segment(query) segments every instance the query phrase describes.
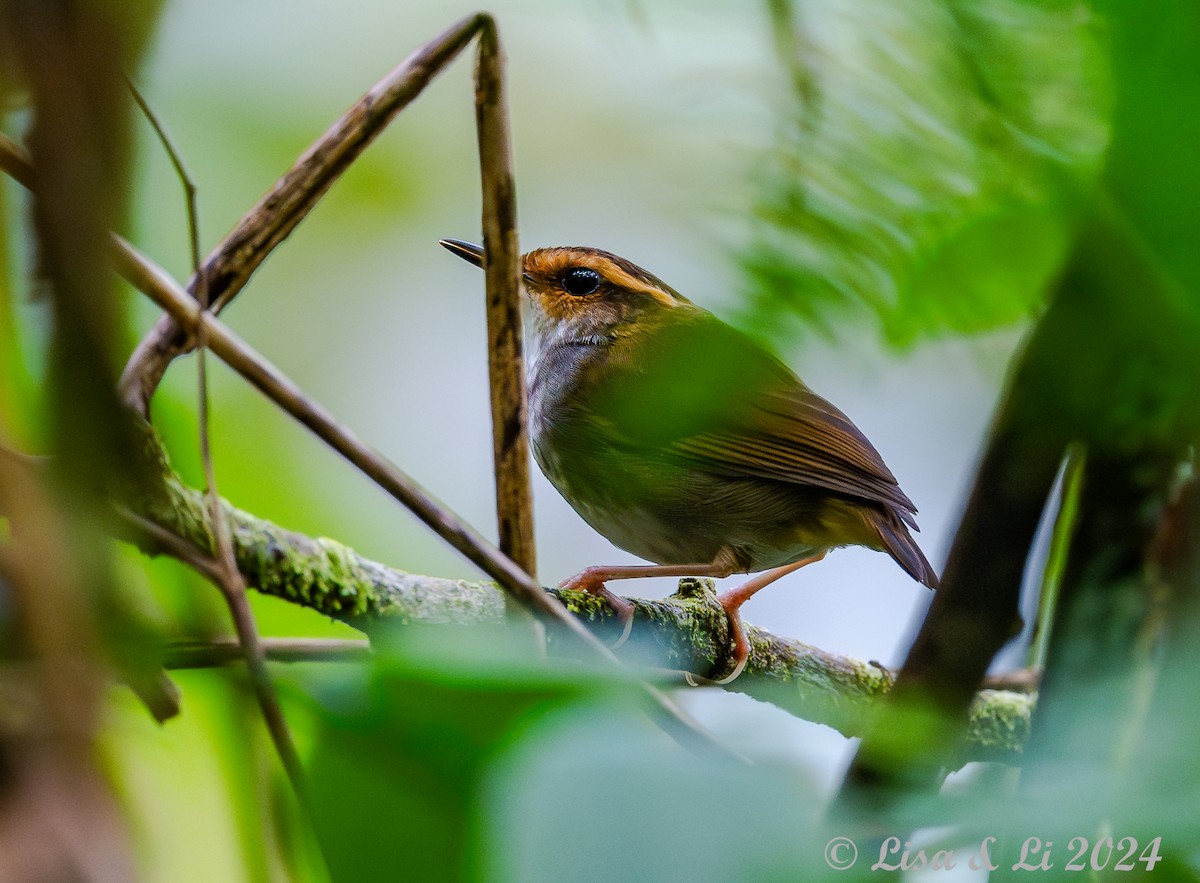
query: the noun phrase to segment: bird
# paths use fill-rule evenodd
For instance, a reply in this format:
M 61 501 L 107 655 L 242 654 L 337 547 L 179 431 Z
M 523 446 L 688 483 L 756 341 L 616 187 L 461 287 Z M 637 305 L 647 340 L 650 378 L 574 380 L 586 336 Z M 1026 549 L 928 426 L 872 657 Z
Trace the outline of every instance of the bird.
M 613 253 L 592 247 L 546 247 L 524 253 L 519 263 L 532 338 L 527 380 L 530 434 L 534 458 L 545 476 L 585 522 L 613 544 L 653 564 L 588 567 L 559 585 L 604 597 L 625 625 L 619 644 L 629 635 L 634 606 L 608 589 L 606 582 L 635 577 L 723 577 L 754 573 L 749 580 L 717 597 L 730 625 L 726 684 L 741 675 L 751 651 L 739 609 L 752 595 L 783 576 L 821 559 L 832 549 L 855 545 L 886 552 L 917 582 L 936 589 L 937 575 L 912 536 L 917 510 L 875 448 L 844 413 L 810 389 L 768 348 L 688 299 L 648 271 Z M 462 240 L 442 239 L 440 245 L 478 267 L 485 266 L 484 248 Z

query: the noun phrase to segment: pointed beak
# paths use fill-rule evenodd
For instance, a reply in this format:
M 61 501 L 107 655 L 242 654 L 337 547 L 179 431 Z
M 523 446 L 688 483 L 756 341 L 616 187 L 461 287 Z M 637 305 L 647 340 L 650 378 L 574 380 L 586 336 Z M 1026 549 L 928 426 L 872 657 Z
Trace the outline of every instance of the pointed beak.
M 454 254 L 477 267 L 483 268 L 484 251 L 482 247 L 468 242 L 452 239 L 440 239 L 439 244 Z

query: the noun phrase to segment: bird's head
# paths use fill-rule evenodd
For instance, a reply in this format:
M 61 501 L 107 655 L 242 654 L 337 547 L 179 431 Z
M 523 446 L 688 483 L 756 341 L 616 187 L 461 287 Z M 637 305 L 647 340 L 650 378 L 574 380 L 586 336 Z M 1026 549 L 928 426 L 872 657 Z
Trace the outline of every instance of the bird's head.
M 522 280 L 532 308 L 535 325 L 541 333 L 565 333 L 569 336 L 608 336 L 622 327 L 646 317 L 690 303 L 687 299 L 649 272 L 610 252 L 588 247 L 551 247 L 532 250 L 521 258 Z M 483 267 L 484 253 L 479 246 L 455 240 L 440 240 L 443 246 L 476 266 Z

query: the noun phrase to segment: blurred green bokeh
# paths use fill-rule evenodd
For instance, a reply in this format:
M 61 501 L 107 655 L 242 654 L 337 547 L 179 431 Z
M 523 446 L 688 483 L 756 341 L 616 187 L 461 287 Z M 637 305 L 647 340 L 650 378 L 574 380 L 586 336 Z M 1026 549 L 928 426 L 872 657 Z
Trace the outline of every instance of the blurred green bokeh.
M 1029 316 L 1068 247 L 1073 221 L 1105 156 L 1112 96 L 1101 21 L 1086 2 L 1033 3 L 1020 0 L 959 4 L 930 0 L 895 2 L 778 2 L 772 3 L 778 50 L 794 81 L 777 147 L 761 172 L 756 212 L 762 221 L 742 261 L 748 275 L 747 320 L 767 327 L 790 316 L 826 329 L 841 317 L 873 318 L 889 342 L 907 346 L 928 336 L 982 332 Z

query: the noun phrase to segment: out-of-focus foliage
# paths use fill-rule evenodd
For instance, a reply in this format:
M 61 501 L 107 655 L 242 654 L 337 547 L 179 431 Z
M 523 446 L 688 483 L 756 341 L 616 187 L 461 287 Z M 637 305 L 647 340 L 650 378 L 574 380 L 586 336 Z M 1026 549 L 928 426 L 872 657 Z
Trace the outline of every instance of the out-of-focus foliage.
M 510 633 L 473 629 L 425 628 L 381 640 L 378 659 L 368 668 L 315 676 L 307 681 L 316 714 L 323 722 L 311 763 L 317 827 L 334 878 L 361 882 L 404 879 L 517 881 L 554 880 L 784 879 L 791 868 L 816 866 L 820 826 L 812 784 L 799 774 L 766 762 L 751 768 L 726 757 L 695 755 L 682 749 L 649 721 L 634 685 L 584 666 L 545 666 L 517 629 Z
M 779 147 L 760 172 L 757 234 L 741 259 L 750 279 L 745 322 L 766 329 L 790 317 L 806 327 L 831 328 L 840 318 L 872 315 L 889 341 L 906 346 L 925 336 L 984 331 L 1029 315 L 1068 245 L 1075 210 L 1103 159 L 1108 134 L 1110 90 L 1102 22 L 1082 0 L 1047 3 L 1008 0 L 956 3 L 928 0 L 844 2 L 837 0 L 774 0 L 771 4 L 780 61 L 789 68 L 794 88 L 783 111 Z
M 1097 3 L 1112 83 L 1111 148 L 1071 232 L 1070 258 L 1056 269 L 1050 300 L 1013 372 L 1003 414 L 1020 421 L 1019 436 L 1060 450 L 1069 441 L 1081 442 L 1086 458 L 1064 583 L 1033 727 L 1015 794 L 982 801 L 957 816 L 977 831 L 1008 831 L 1005 870 L 1038 867 L 1062 873 L 1080 842 L 1087 843 L 1082 867 L 1139 869 L 1136 859 L 1151 842 L 1165 861 L 1153 873 L 1172 880 L 1194 880 L 1200 849 L 1196 753 L 1184 745 L 1196 728 L 1200 581 L 1200 507 L 1191 478 L 1200 434 L 1200 311 L 1195 243 L 1200 235 L 1195 212 L 1197 80 L 1200 75 L 1200 14 L 1192 3 L 1166 3 L 1153 10 L 1132 2 Z M 930 823 L 926 808 L 901 800 L 900 825 Z M 981 501 L 1003 513 L 1016 480 Z M 1023 857 L 1016 848 L 1026 836 L 1038 836 L 1037 848 Z M 946 618 L 945 628 L 973 635 L 969 627 Z M 998 540 L 975 523 L 973 537 Z M 990 273 L 992 264 L 981 260 L 978 273 Z M 948 576 L 940 599 L 950 598 Z
M 0 364 L 0 379 L 0 549 L 0 781 L 0 878 L 7 880 L 124 879 L 135 867 L 123 814 L 105 772 L 97 740 L 109 677 L 120 676 L 162 714 L 174 706 L 154 660 L 139 658 L 136 649 L 149 632 L 122 593 L 115 565 L 111 495 L 115 486 L 136 487 L 139 478 L 130 429 L 114 388 L 125 317 L 107 261 L 108 232 L 122 224 L 126 209 L 129 134 L 121 69 L 136 60 L 136 35 L 152 30 L 154 6 L 117 17 L 93 4 L 31 4 L 0 2 L 0 107 L 15 99 L 31 107 L 25 138 L 38 183 L 19 242 L 36 257 L 36 276 L 45 307 L 46 345 L 39 389 L 30 390 L 15 333 L 0 333 L 0 344 L 13 347 Z M 40 444 L 49 456 L 40 461 L 12 449 L 6 411 L 29 408 L 15 419 L 19 442 Z M 6 259 L 0 277 L 0 320 L 9 325 L 16 310 L 8 273 L 11 265 Z M 6 219 L 0 219 L 6 257 L 11 256 Z
M 1104 310 L 1118 320 L 1106 335 L 1087 332 L 1092 317 L 1080 316 L 1078 336 L 1107 358 L 1106 372 L 1077 380 L 1080 401 L 1108 401 L 1090 445 L 1109 475 L 1092 474 L 1099 497 L 1121 500 L 1121 486 L 1152 489 L 1155 471 L 1180 456 L 1183 480 L 1193 472 L 1200 433 L 1200 259 L 1194 244 L 1200 239 L 1200 222 L 1193 208 L 1200 196 L 1195 145 L 1200 142 L 1200 8 L 1185 2 L 1159 4 L 1152 12 L 1138 3 L 1104 0 L 1095 4 L 1107 27 L 1114 100 L 1111 147 L 1101 181 L 1100 214 L 1113 218 L 1129 252 L 1113 246 L 1091 257 L 1092 273 L 1075 274 L 1096 292 L 1075 294 L 1079 312 Z M 1200 851 L 1200 817 L 1194 795 L 1200 772 L 1191 744 L 1198 720 L 1195 685 L 1200 675 L 1200 554 L 1200 504 L 1194 484 L 1151 528 L 1144 570 L 1120 565 L 1121 534 L 1142 530 L 1153 508 L 1129 506 L 1081 521 L 1092 533 L 1076 537 L 1076 568 L 1098 574 L 1133 570 L 1126 582 L 1081 596 L 1063 625 L 1065 644 L 1048 662 L 1071 676 L 1056 692 L 1054 713 L 1045 715 L 1045 730 L 1030 748 L 1027 791 L 1047 814 L 1065 810 L 1080 790 L 1095 795 L 1094 817 L 1107 810 L 1113 826 L 1164 838 L 1164 878 L 1194 880 Z M 1113 474 L 1125 458 L 1137 467 L 1128 475 Z M 1102 549 L 1078 548 L 1094 538 L 1107 539 Z
M 1150 15 L 1144 7 L 1122 0 L 1097 0 L 1096 7 L 1109 23 L 1112 73 L 1117 86 L 1112 124 L 1114 141 L 1106 159 L 1105 184 L 1108 192 L 1153 252 L 1162 269 L 1184 286 L 1194 311 L 1200 299 L 1200 249 L 1196 248 L 1195 206 L 1200 203 L 1200 176 L 1196 175 L 1196 148 L 1200 143 L 1200 64 L 1194 51 L 1196 35 L 1200 33 L 1200 7 L 1183 1 L 1158 5 Z

